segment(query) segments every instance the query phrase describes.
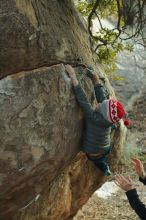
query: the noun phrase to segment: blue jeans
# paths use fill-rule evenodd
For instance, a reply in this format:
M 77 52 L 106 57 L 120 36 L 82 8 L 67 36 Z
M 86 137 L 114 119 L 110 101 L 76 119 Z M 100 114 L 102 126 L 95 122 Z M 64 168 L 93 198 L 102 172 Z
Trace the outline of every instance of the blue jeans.
M 110 175 L 110 172 L 109 167 L 107 163 L 108 157 L 108 155 L 111 151 L 111 147 L 109 147 L 109 150 L 104 154 L 99 157 L 100 156 L 93 156 L 92 154 L 92 156 L 88 154 L 86 154 L 89 160 L 93 162 L 97 168 L 98 167 L 104 174 L 105 175 Z

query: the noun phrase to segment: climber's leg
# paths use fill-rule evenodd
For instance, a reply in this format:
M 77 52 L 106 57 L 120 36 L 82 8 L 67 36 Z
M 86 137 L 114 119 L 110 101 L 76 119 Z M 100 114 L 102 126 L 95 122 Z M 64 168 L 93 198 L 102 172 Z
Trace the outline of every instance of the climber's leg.
M 103 172 L 105 176 L 109 176 L 111 173 L 111 172 L 107 163 L 108 158 L 106 157 L 108 156 L 103 156 L 99 158 L 100 157 L 96 158 L 97 157 L 87 155 L 88 159 L 92 161 L 96 166 L 97 167 Z
M 104 154 L 99 153 L 95 154 L 87 154 L 88 159 L 92 161 L 96 166 L 97 167 L 103 172 L 105 176 L 109 176 L 111 173 L 111 172 L 107 163 L 108 159 L 108 156 L 107 156 L 110 152 L 111 151 L 111 147 L 107 147 L 104 153 Z

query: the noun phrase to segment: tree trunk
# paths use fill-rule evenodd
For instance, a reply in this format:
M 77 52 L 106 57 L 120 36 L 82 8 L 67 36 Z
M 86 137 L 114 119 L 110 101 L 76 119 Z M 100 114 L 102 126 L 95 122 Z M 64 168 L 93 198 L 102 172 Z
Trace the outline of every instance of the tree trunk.
M 71 84 L 65 72 L 62 63 L 69 63 L 76 67 L 77 72 L 84 72 L 83 68 L 78 68 L 84 64 L 94 65 L 93 60 L 89 45 L 89 39 L 86 28 L 75 9 L 73 2 L 69 0 L 1 0 L 0 17 L 0 82 L 0 101 L 1 105 L 0 112 L 0 220 L 60 220 L 71 219 L 77 211 L 88 199 L 95 190 L 105 181 L 102 175 L 86 157 L 83 153 L 76 154 L 80 151 L 83 122 L 83 116 L 77 104 L 71 89 Z M 91 85 L 90 80 L 85 80 L 83 76 L 79 75 L 80 81 L 88 92 Z M 91 91 L 88 96 L 91 98 Z

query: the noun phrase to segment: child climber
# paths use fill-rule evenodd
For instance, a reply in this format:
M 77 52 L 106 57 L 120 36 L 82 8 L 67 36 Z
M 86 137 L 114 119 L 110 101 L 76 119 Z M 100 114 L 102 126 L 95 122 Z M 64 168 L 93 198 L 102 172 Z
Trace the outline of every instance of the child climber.
M 83 110 L 85 114 L 86 123 L 85 132 L 83 136 L 83 150 L 86 154 L 89 160 L 90 160 L 103 172 L 106 177 L 111 174 L 109 167 L 107 163 L 107 155 L 109 154 L 111 147 L 110 139 L 111 127 L 122 119 L 123 119 L 126 126 L 130 124 L 126 118 L 126 114 L 121 103 L 114 99 L 107 99 L 105 94 L 104 89 L 97 75 L 93 74 L 90 71 L 88 76 L 91 78 L 94 85 L 95 94 L 97 102 L 97 106 L 95 110 L 92 107 L 88 102 L 86 96 L 78 82 L 75 71 L 70 65 L 66 65 L 65 68 L 68 73 L 73 85 L 74 92 L 79 104 Z

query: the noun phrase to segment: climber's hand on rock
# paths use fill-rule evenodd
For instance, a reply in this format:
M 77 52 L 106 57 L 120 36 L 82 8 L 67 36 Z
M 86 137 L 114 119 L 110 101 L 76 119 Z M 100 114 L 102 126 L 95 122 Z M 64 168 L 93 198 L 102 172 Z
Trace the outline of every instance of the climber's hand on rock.
M 126 192 L 134 188 L 133 185 L 133 183 L 130 177 L 126 178 L 122 175 L 118 174 L 115 176 L 115 181 L 114 181 L 116 185 L 120 187 L 122 189 L 126 191 Z
M 71 79 L 73 86 L 79 85 L 78 84 L 78 82 L 75 71 L 71 65 L 65 65 L 65 69 Z
M 65 65 L 65 69 L 70 77 L 72 80 L 72 78 L 76 78 L 76 74 L 74 68 L 70 65 L 66 64 L 68 65 Z

